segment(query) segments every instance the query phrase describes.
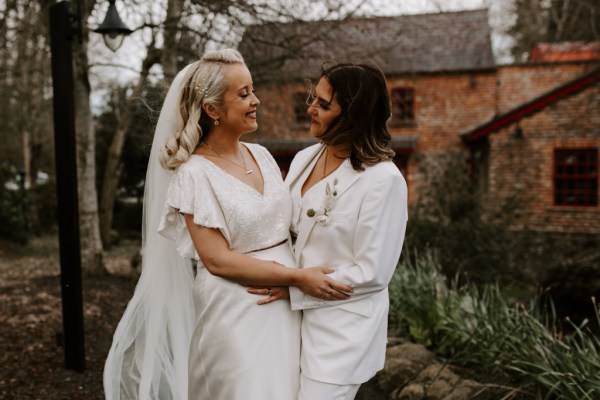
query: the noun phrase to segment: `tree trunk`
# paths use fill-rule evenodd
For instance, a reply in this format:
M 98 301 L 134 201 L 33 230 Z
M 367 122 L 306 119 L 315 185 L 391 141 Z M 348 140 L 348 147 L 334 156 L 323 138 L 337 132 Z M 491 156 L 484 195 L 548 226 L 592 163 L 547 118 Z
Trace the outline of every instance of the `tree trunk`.
M 106 248 L 110 248 L 110 233 L 112 228 L 114 204 L 116 197 L 116 193 L 121 174 L 120 161 L 127 133 L 130 130 L 135 104 L 141 96 L 143 88 L 146 86 L 150 69 L 160 58 L 158 52 L 154 47 L 154 39 L 148 48 L 146 57 L 143 63 L 139 79 L 131 94 L 128 98 L 123 111 L 119 111 L 120 107 L 116 104 L 115 110 L 117 117 L 118 125 L 112 140 L 107 156 L 103 180 L 100 205 L 100 221 L 102 242 Z
M 103 252 L 99 226 L 97 192 L 96 188 L 95 149 L 95 135 L 90 104 L 90 86 L 88 78 L 88 64 L 87 51 L 88 33 L 84 26 L 81 43 L 75 40 L 73 44 L 75 77 L 74 90 L 76 108 L 77 158 L 80 224 L 81 259 L 83 274 L 97 274 L 103 272 Z M 84 11 L 82 20 L 85 21 L 88 14 Z M 90 4 L 86 5 L 83 9 L 88 10 Z
M 183 0 L 168 0 L 167 11 L 164 32 L 164 43 L 162 53 L 161 61 L 164 77 L 164 83 L 168 88 L 178 71 L 177 59 L 178 47 L 177 45 L 179 33 L 179 27 L 183 6 Z

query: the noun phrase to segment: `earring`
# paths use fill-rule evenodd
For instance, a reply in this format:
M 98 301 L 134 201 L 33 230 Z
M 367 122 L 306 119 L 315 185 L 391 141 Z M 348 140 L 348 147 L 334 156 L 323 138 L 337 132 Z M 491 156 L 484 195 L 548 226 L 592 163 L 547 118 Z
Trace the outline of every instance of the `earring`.
M 214 122 L 214 125 L 219 125 L 219 121 L 217 118 Z

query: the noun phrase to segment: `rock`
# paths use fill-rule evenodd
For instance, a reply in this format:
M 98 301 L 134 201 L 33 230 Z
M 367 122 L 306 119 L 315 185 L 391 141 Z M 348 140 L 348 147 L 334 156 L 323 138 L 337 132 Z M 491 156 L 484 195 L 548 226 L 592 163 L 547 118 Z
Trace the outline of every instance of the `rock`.
M 458 375 L 453 372 L 449 366 L 437 363 L 433 363 L 423 370 L 419 375 L 417 379 L 420 382 L 426 383 L 430 383 L 435 381 L 442 380 L 446 382 L 452 386 L 455 386 L 459 379 L 460 379 Z
M 396 397 L 392 396 L 391 398 L 394 400 L 420 400 L 424 399 L 425 391 L 423 386 L 417 383 L 412 383 L 404 387 Z
M 396 388 L 401 387 L 414 378 L 430 363 L 434 361 L 435 357 L 433 353 L 427 350 L 424 346 L 412 343 L 406 343 L 387 348 L 384 369 L 378 375 L 378 381 L 382 390 L 389 392 Z
M 441 399 L 444 400 L 470 400 L 478 393 L 482 390 L 482 386 L 480 383 L 470 380 L 461 380 L 457 385 L 451 393 Z

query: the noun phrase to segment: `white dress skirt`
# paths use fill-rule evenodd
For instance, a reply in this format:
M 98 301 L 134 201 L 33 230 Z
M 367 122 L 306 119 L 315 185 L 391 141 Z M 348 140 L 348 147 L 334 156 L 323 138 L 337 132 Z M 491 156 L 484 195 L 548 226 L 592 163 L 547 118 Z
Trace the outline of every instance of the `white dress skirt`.
M 290 312 L 289 302 L 280 300 L 266 305 L 257 306 L 258 296 L 247 293 L 246 287 L 212 275 L 205 268 L 200 268 L 194 284 L 194 299 L 199 318 L 191 340 L 189 367 L 189 400 L 225 400 L 246 399 L 295 400 L 298 394 L 300 370 L 299 363 L 300 343 L 299 336 L 301 319 L 299 312 Z M 277 261 L 285 265 L 293 265 L 293 258 L 288 245 L 284 244 L 273 248 L 249 254 L 260 259 Z

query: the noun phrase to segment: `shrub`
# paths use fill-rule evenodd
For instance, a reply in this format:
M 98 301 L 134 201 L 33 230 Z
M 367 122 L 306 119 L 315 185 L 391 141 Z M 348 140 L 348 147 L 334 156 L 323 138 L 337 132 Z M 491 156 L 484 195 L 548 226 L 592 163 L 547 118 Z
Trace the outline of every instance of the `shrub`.
M 409 223 L 407 227 L 406 246 L 423 251 L 429 248 L 436 250 L 447 277 L 462 276 L 468 277 L 471 281 L 484 283 L 497 281 L 508 283 L 521 281 L 525 272 L 522 268 L 522 264 L 514 262 L 514 254 L 527 254 L 528 246 L 522 235 L 511 231 L 510 227 L 518 217 L 518 197 L 516 196 L 503 204 L 494 205 L 489 202 L 484 202 L 475 183 L 469 178 L 467 161 L 463 153 L 424 156 L 421 162 L 422 174 L 419 197 L 410 210 Z
M 503 297 L 498 284 L 476 285 L 469 283 L 458 285 L 458 279 L 451 282 L 444 276 L 439 262 L 430 252 L 422 256 L 407 257 L 400 263 L 390 285 L 390 327 L 406 331 L 414 340 L 429 346 L 440 355 L 450 357 L 453 363 L 474 368 L 495 380 L 508 380 L 521 388 L 521 393 L 539 393 L 539 399 L 561 399 L 576 400 L 600 398 L 600 338 L 588 329 L 587 320 L 578 325 L 566 320 L 570 333 L 565 333 L 549 299 L 542 294 L 526 303 L 510 305 Z M 593 312 L 596 322 L 600 322 L 599 311 L 596 301 L 592 299 Z
M 52 232 L 56 229 L 58 221 L 58 215 L 56 185 L 54 178 L 51 178 L 48 182 L 34 186 L 29 190 L 32 201 L 32 214 L 34 218 L 33 223 L 33 231 L 37 234 Z
M 0 168 L 0 236 L 13 241 L 23 244 L 27 244 L 31 228 L 31 217 L 30 213 L 31 207 L 31 202 L 29 196 L 22 183 L 16 168 L 6 163 L 1 163 Z

